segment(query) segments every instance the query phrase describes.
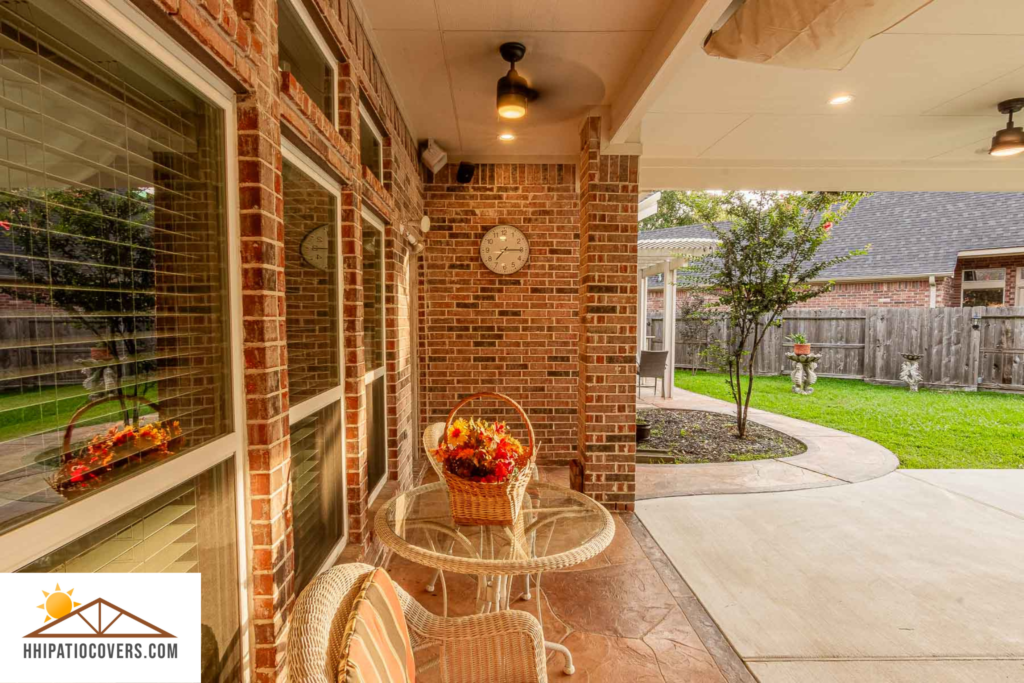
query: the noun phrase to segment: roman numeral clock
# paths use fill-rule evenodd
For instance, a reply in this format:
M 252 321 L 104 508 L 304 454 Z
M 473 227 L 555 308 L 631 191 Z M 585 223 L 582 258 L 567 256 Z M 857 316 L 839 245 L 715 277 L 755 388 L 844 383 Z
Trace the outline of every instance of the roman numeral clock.
M 504 224 L 493 227 L 483 237 L 480 244 L 480 258 L 484 265 L 493 272 L 500 275 L 513 274 L 522 269 L 528 263 L 530 250 L 528 239 L 521 230 L 511 225 Z

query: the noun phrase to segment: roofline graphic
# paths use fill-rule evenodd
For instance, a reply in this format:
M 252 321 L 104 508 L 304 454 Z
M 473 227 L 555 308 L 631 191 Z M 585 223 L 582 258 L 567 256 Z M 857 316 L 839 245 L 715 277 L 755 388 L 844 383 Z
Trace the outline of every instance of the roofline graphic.
M 172 634 L 101 598 L 98 598 L 82 606 L 23 637 L 28 638 L 176 638 Z M 109 629 L 119 618 L 123 614 L 154 630 L 157 633 L 123 634 L 107 634 Z M 80 617 L 84 621 L 94 633 L 76 634 L 46 633 L 49 629 L 75 616 Z M 80 613 L 96 604 L 99 604 L 98 624 L 94 625 Z M 103 627 L 102 622 L 102 608 L 103 604 L 116 611 L 117 615 Z

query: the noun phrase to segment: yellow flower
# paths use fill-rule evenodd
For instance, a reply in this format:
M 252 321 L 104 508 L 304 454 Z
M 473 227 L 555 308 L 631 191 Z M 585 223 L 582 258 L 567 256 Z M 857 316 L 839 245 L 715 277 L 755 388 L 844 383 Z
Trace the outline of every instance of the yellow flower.
M 465 443 L 469 435 L 469 425 L 464 419 L 458 418 L 450 427 L 447 436 L 447 442 L 453 446 L 460 446 Z

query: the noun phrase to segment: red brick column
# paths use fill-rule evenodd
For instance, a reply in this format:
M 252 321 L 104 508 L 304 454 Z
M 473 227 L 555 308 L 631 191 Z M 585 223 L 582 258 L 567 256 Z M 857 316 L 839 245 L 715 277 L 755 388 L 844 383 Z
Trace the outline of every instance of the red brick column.
M 579 427 L 578 454 L 585 466 L 584 491 L 598 501 L 616 510 L 633 510 L 635 495 L 635 396 L 637 300 L 637 252 L 638 156 L 600 154 L 600 118 L 586 119 L 581 129 L 580 186 L 580 336 Z
M 281 195 L 280 110 L 278 92 L 276 12 L 257 6 L 249 22 L 258 69 L 256 90 L 238 101 L 238 146 L 240 190 L 246 419 L 251 516 L 252 622 L 255 644 L 252 660 L 255 683 L 267 683 L 287 678 L 286 645 L 287 621 L 294 599 L 294 562 L 289 485 L 290 462 L 287 358 L 286 354 L 283 201 Z

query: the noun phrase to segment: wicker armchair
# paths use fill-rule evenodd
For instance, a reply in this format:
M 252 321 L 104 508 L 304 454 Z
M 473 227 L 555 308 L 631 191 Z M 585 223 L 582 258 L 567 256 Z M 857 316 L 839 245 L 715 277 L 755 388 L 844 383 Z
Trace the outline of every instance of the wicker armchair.
M 509 610 L 457 618 L 445 618 L 434 615 L 420 605 L 400 587 L 396 585 L 415 651 L 439 647 L 439 660 L 419 667 L 419 671 L 438 665 L 441 683 L 543 683 L 547 681 L 543 632 L 538 620 L 526 612 Z M 374 567 L 363 564 L 349 564 L 335 567 L 318 576 L 303 590 L 294 607 L 290 628 L 288 655 L 291 683 L 336 683 L 338 676 L 338 666 L 343 636 L 351 608 L 362 581 Z

